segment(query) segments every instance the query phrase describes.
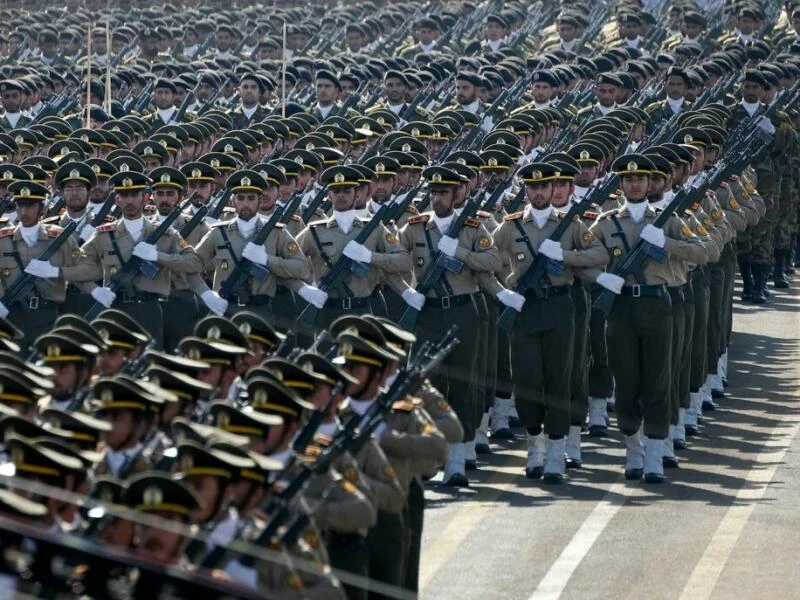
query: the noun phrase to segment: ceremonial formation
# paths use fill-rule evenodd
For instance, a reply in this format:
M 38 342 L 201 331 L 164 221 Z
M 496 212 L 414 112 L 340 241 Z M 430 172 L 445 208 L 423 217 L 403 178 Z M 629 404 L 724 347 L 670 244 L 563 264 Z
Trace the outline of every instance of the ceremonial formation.
M 528 449 L 520 481 L 570 486 L 569 471 L 583 469 L 582 438 L 623 439 L 625 480 L 664 486 L 703 428 L 703 416 L 724 401 L 735 303 L 763 305 L 788 286 L 800 260 L 800 2 L 515 0 L 316 3 L 67 3 L 10 2 L 0 12 L 0 573 L 4 591 L 48 598 L 411 598 L 418 593 L 426 485 L 462 489 L 499 442 Z

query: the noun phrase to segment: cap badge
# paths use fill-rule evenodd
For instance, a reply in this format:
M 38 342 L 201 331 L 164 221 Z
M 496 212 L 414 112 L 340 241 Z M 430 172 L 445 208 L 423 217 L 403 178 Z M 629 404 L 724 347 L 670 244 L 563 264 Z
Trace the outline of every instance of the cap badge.
M 218 168 L 220 165 L 220 161 L 217 159 L 212 159 L 210 163 L 210 165 L 214 168 Z
M 409 144 L 404 144 L 401 149 L 402 152 L 410 152 L 411 150 L 411 145 Z
M 415 128 L 417 127 L 413 128 L 412 127 L 411 134 L 412 136 L 416 137 L 420 135 L 420 131 L 419 128 Z
M 543 178 L 543 175 L 541 171 L 537 170 L 534 170 L 531 175 L 532 179 L 538 180 Z
M 112 390 L 108 388 L 105 388 L 101 390 L 100 399 L 104 404 L 108 404 L 114 400 L 114 395 Z
M 280 172 L 284 175 L 286 175 L 286 170 L 285 166 L 281 165 L 279 165 L 278 168 Z
M 304 164 L 302 157 L 298 156 L 297 156 L 294 160 L 296 164 L 303 168 Z
M 126 163 L 122 163 L 119 168 L 119 171 L 122 172 L 127 172 L 130 170 L 130 166 Z
M 60 356 L 61 352 L 61 348 L 55 344 L 49 344 L 46 349 L 46 355 L 48 358 L 52 358 Z
M 690 135 L 686 135 L 684 138 L 684 143 L 687 144 L 691 144 L 693 141 L 693 137 Z
M 75 179 L 80 177 L 80 173 L 78 169 L 72 169 L 69 174 L 69 178 Z
M 487 163 L 489 167 L 496 167 L 498 166 L 498 162 L 496 158 L 490 158 Z
M 211 340 L 219 340 L 221 337 L 221 330 L 218 326 L 213 326 L 208 329 L 206 337 Z
M 440 173 L 434 173 L 431 178 L 431 182 L 434 183 L 439 183 L 442 181 L 442 177 Z
M 248 322 L 244 322 L 240 324 L 239 329 L 240 332 L 245 335 L 249 335 L 251 333 L 252 329 L 251 325 Z
M 123 187 L 131 187 L 133 184 L 133 182 L 131 178 L 124 178 L 122 182 Z
M 30 197 L 31 195 L 31 190 L 27 187 L 23 187 L 20 191 L 20 196 L 24 198 L 25 197 Z
M 313 150 L 315 147 L 313 143 L 314 142 L 308 142 L 305 147 L 308 150 Z
M 346 180 L 344 174 L 340 173 L 336 173 L 334 177 L 334 182 L 337 183 L 342 183 Z
M 97 332 L 99 337 L 104 341 L 107 342 L 109 339 L 109 334 L 108 330 L 104 328 L 100 328 Z
M 88 135 L 84 134 L 80 137 L 81 140 L 87 143 L 89 142 L 89 138 Z
M 7 170 L 3 172 L 2 178 L 5 180 L 12 180 L 14 177 L 13 172 L 9 170 Z
M 385 172 L 386 168 L 386 166 L 381 162 L 380 162 L 375 165 L 375 172 L 377 173 L 381 173 Z
M 148 146 L 143 149 L 143 154 L 146 156 L 152 155 L 153 154 L 153 150 L 152 147 Z
M 217 426 L 220 428 L 224 428 L 229 426 L 230 422 L 230 416 L 226 413 L 220 413 L 217 417 Z
M 232 152 L 234 151 L 234 147 L 230 144 L 226 144 L 223 149 L 225 153 Z
M 143 492 L 142 498 L 143 500 L 143 504 L 147 506 L 156 506 L 160 505 L 163 501 L 163 492 L 159 487 L 155 486 L 148 486 Z
M 636 162 L 629 162 L 627 165 L 627 170 L 630 171 L 636 171 L 640 168 Z
M 171 176 L 167 173 L 163 173 L 160 178 L 160 182 L 165 183 L 170 183 L 171 181 Z
M 201 360 L 202 356 L 201 351 L 197 348 L 190 348 L 187 353 L 187 357 L 192 360 L 197 360 L 197 361 Z
M 200 178 L 202 175 L 202 171 L 199 169 L 193 169 L 191 173 L 192 178 Z
M 581 160 L 586 160 L 590 158 L 590 153 L 586 150 L 582 150 L 584 151 L 581 151 L 579 156 Z
M 253 400 L 254 405 L 261 405 L 265 404 L 268 400 L 268 394 L 266 390 L 262 388 L 260 388 L 254 391 Z
M 246 177 L 242 177 L 241 181 L 241 185 L 247 187 L 249 187 L 251 184 L 251 180 L 249 177 L 245 176 Z
M 95 174 L 99 174 L 101 171 L 100 165 L 96 164 L 94 164 L 90 166 L 92 170 Z

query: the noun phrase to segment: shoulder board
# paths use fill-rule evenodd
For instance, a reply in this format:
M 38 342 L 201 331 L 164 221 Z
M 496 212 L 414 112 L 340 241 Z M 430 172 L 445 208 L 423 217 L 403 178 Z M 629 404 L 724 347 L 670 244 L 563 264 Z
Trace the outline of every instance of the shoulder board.
M 409 218 L 407 222 L 409 224 L 423 223 L 427 223 L 430 219 L 430 215 L 426 214 L 422 214 L 414 217 Z
M 393 403 L 392 408 L 394 410 L 405 412 L 410 412 L 414 407 L 414 403 L 404 400 L 400 400 L 402 401 L 397 401 Z
M 689 208 L 693 211 L 695 211 L 699 209 L 700 207 L 700 203 L 698 202 L 696 202 Z
M 43 224 L 50 225 L 54 225 L 58 223 L 61 219 L 61 215 L 54 215 L 56 216 L 49 217 L 41 220 L 42 225 Z
M 597 212 L 589 211 L 585 211 L 582 216 L 585 219 L 595 219 L 599 216 Z
M 208 225 L 209 229 L 213 229 L 223 227 L 228 225 L 230 224 L 226 221 L 218 221 L 216 222 Z
M 10 236 L 14 234 L 15 229 L 12 225 L 12 227 L 7 227 L 0 229 L 0 238 Z
M 511 221 L 519 219 L 523 216 L 524 212 L 525 211 L 519 211 L 514 213 L 507 215 L 504 217 L 504 221 Z
M 113 223 L 106 224 L 96 228 L 96 232 L 110 232 L 115 230 L 116 228 L 116 223 L 111 222 Z
M 491 213 L 482 210 L 477 210 L 476 214 L 477 217 L 486 218 L 492 217 Z
M 620 213 L 620 209 L 615 208 L 605 212 L 601 213 L 599 216 L 600 219 L 609 218 L 607 217 L 615 216 Z
M 737 175 L 731 175 L 729 178 L 729 180 L 733 181 L 737 181 L 739 180 L 739 176 Z
M 276 223 L 275 222 L 274 227 L 277 229 L 281 229 L 285 227 L 286 226 L 282 223 L 278 223 L 280 222 Z
M 475 228 L 480 227 L 481 223 L 479 220 L 472 218 L 468 218 L 465 223 L 465 225 L 471 227 Z
M 302 220 L 301 216 L 295 213 L 291 216 L 291 220 L 295 221 L 302 222 Z
M 410 204 L 405 208 L 405 212 L 407 212 L 411 214 L 417 214 L 418 212 L 417 208 L 411 204 Z
M 47 233 L 48 237 L 58 237 L 62 230 L 62 228 L 58 226 L 52 225 L 50 225 L 47 229 Z
M 684 210 L 684 214 L 686 217 L 690 217 L 694 216 L 692 211 L 688 208 Z

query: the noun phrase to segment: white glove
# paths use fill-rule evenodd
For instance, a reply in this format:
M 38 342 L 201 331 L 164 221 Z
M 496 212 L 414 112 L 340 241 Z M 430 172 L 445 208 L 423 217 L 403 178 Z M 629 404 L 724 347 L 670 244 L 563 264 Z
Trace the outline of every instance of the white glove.
M 45 261 L 34 259 L 29 262 L 24 271 L 34 276 L 49 279 L 58 278 L 59 274 L 59 268 L 53 265 L 49 261 Z
M 223 316 L 227 310 L 229 302 L 223 298 L 216 292 L 211 290 L 207 290 L 201 294 L 201 299 L 211 312 L 219 316 Z
M 775 133 L 776 129 L 774 125 L 768 117 L 762 115 L 757 118 L 756 122 L 757 126 L 765 133 L 771 135 Z
M 110 308 L 116 298 L 116 294 L 109 288 L 105 287 L 97 287 L 91 291 L 91 295 L 93 299 L 107 308 Z
M 297 291 L 299 295 L 310 304 L 314 305 L 317 309 L 322 309 L 328 297 L 327 293 L 314 286 L 308 285 L 302 285 L 304 286 Z
M 1 302 L 0 303 L 0 318 L 6 318 L 10 312 L 6 306 Z
M 425 302 L 425 298 L 424 294 L 417 292 L 414 288 L 409 288 L 402 292 L 401 296 L 404 301 L 411 307 L 418 311 L 424 306 Z
M 96 230 L 92 225 L 87 223 L 81 229 L 79 233 L 79 238 L 84 242 L 91 238 L 94 234 Z
M 539 247 L 538 252 L 550 259 L 558 261 L 563 261 L 564 257 L 563 249 L 560 243 L 546 238 Z
M 605 272 L 598 275 L 596 281 L 599 285 L 615 294 L 619 295 L 620 294 L 625 282 L 624 278 L 611 273 L 605 273 Z
M 155 245 L 144 242 L 139 242 L 134 248 L 132 254 L 146 261 L 153 262 L 158 261 L 158 251 Z
M 385 421 L 381 421 L 375 428 L 373 432 L 374 438 L 379 443 L 383 435 L 386 431 L 388 427 Z
M 242 252 L 242 257 L 247 259 L 254 263 L 264 266 L 266 266 L 268 262 L 268 256 L 265 247 L 262 245 L 258 245 L 248 242 L 245 246 Z
M 640 237 L 649 243 L 659 248 L 663 248 L 665 245 L 666 238 L 663 230 L 648 223 L 641 231 Z
M 451 257 L 455 257 L 458 246 L 458 240 L 449 236 L 444 235 L 439 241 L 437 245 L 438 250 Z
M 495 295 L 499 302 L 521 313 L 521 311 L 526 300 L 524 296 L 511 290 L 503 289 Z
M 362 263 L 370 263 L 372 260 L 372 252 L 366 247 L 364 245 L 351 240 L 346 245 L 343 249 L 342 254 L 355 261 Z

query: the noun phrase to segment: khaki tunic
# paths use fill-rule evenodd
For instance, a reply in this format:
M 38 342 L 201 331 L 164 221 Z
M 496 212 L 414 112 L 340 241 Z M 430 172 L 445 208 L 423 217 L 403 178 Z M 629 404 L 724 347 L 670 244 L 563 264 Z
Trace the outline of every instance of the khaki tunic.
M 464 433 L 463 428 L 458 417 L 449 404 L 443 394 L 426 379 L 420 388 L 416 393 L 416 397 L 422 400 L 424 408 L 430 416 L 437 428 L 443 435 L 445 439 L 448 443 L 457 443 L 462 441 Z
M 66 280 L 76 283 L 88 293 L 95 287 L 94 282 L 102 280 L 105 287 L 111 283 L 113 277 L 131 257 L 133 249 L 139 241 L 143 241 L 157 226 L 145 218 L 141 240 L 134 240 L 125 227 L 123 220 L 97 228 L 94 235 L 81 247 L 81 253 L 77 265 L 63 269 Z M 201 262 L 194 250 L 187 242 L 183 240 L 175 229 L 171 228 L 157 241 L 158 256 L 157 265 L 162 267 L 153 280 L 140 273 L 134 280 L 134 286 L 137 291 L 157 294 L 166 298 L 171 291 L 173 273 L 191 275 L 199 273 L 201 269 Z M 122 256 L 118 256 L 113 244 L 114 238 Z
M 266 268 L 269 273 L 263 280 L 249 278 L 250 295 L 263 295 L 274 296 L 278 284 L 285 280 L 300 280 L 308 278 L 310 274 L 310 265 L 308 259 L 302 253 L 298 244 L 280 223 L 268 235 L 264 244 L 268 257 Z M 243 249 L 250 239 L 243 236 L 236 220 L 213 225 L 210 230 L 197 246 L 196 251 L 206 270 L 213 271 L 212 285 L 214 290 L 218 290 L 241 258 Z M 201 277 L 195 276 L 190 279 L 191 288 L 198 295 L 210 289 Z M 228 249 L 223 236 L 223 229 L 227 235 L 233 253 Z M 261 229 L 262 224 L 257 224 L 254 234 Z
M 61 228 L 57 226 L 40 224 L 37 241 L 33 246 L 29 246 L 22 236 L 19 225 L 0 229 L 0 295 L 4 293 L 23 273 L 13 254 L 17 253 L 24 268 L 31 260 L 38 259 L 49 245 L 61 233 Z M 60 277 L 51 279 L 34 278 L 32 295 L 55 302 L 64 302 L 66 295 L 66 281 L 62 270 Z M 78 246 L 73 237 L 69 238 L 51 258 L 50 263 L 65 270 L 76 263 L 80 254 Z

